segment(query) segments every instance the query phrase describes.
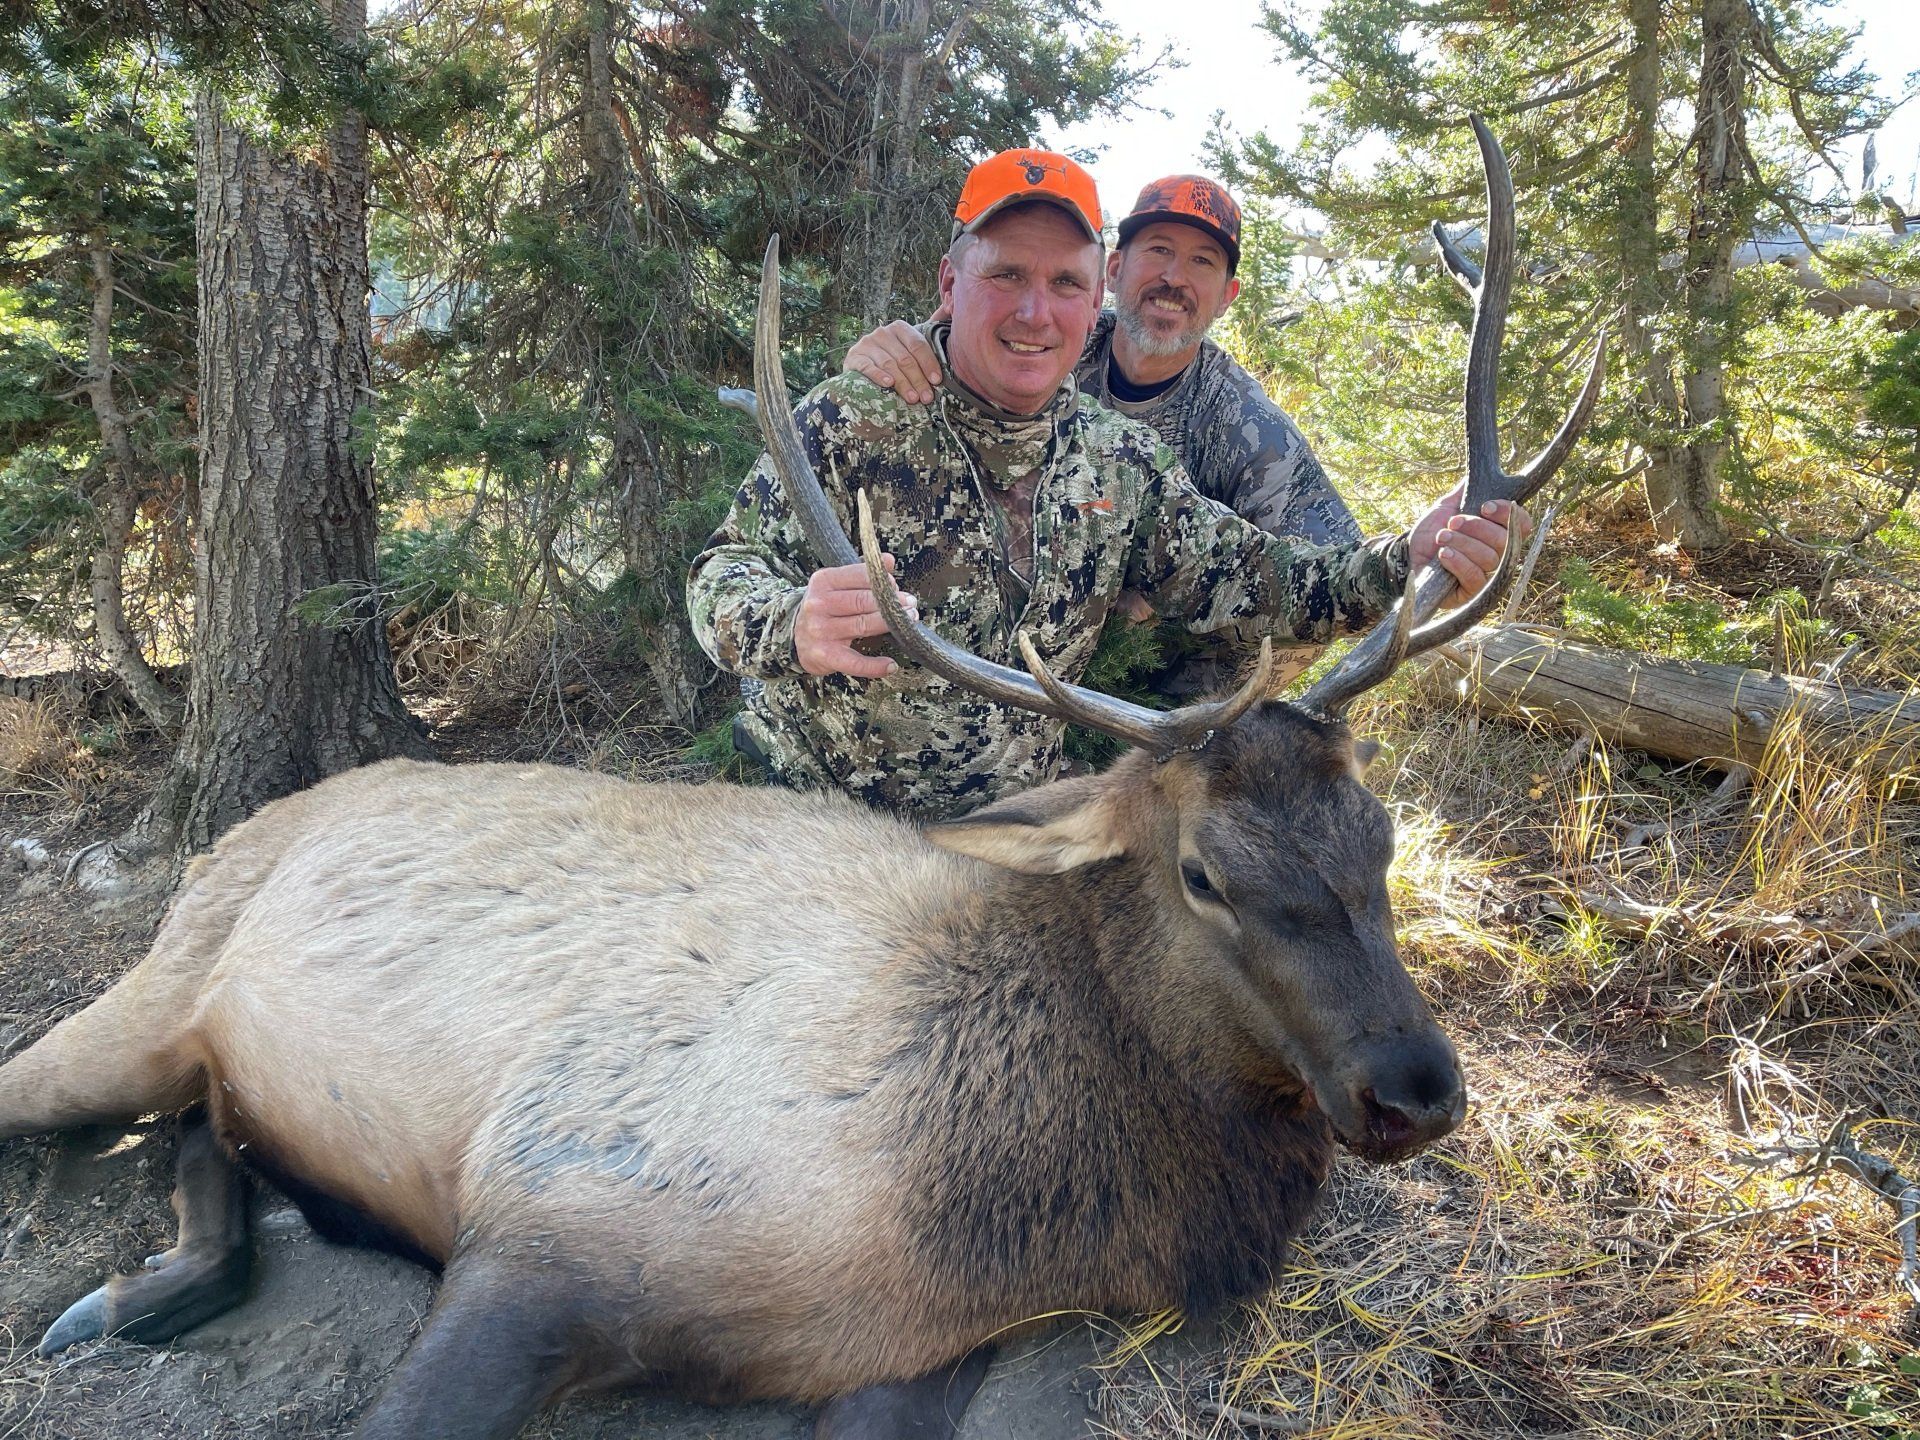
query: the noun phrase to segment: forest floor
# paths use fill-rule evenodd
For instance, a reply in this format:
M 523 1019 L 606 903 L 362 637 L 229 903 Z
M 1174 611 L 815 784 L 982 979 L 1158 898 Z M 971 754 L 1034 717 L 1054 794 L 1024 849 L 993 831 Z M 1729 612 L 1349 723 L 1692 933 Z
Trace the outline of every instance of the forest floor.
M 1269 1298 L 1209 1323 L 1135 1315 L 1053 1328 L 999 1366 L 961 1434 L 968 1440 L 1264 1435 L 1465 1440 L 1469 1437 L 1810 1436 L 1911 1440 L 1920 1435 L 1920 1311 L 1901 1284 L 1894 1207 L 1830 1162 L 1838 1135 L 1920 1177 L 1920 956 L 1909 942 L 1849 953 L 1841 937 L 1870 935 L 1884 905 L 1919 909 L 1920 807 L 1912 793 L 1796 751 L 1730 806 L 1711 800 L 1717 778 L 1549 733 L 1487 723 L 1400 685 L 1357 720 L 1388 746 L 1372 777 L 1400 829 L 1394 896 L 1405 954 L 1464 1056 L 1474 1103 L 1464 1129 L 1422 1157 L 1388 1170 L 1341 1159 L 1325 1210 Z M 0 1145 L 0 1440 L 329 1436 L 343 1433 L 418 1329 L 433 1295 L 431 1276 L 394 1258 L 324 1245 L 278 1195 L 258 1196 L 255 1283 L 243 1306 L 161 1348 L 105 1340 L 45 1362 L 32 1346 L 69 1301 L 170 1243 L 171 1122 L 157 1120 Z M 87 743 L 76 722 L 48 740 L 62 759 L 0 796 L 0 847 L 31 836 L 51 859 L 0 874 L 0 1058 L 84 1005 L 144 953 L 159 902 L 89 893 L 67 877 L 63 858 L 120 832 L 146 799 L 166 756 L 155 742 Z M 546 759 L 638 776 L 697 773 L 664 738 L 591 721 L 555 725 L 499 709 L 443 716 L 435 737 L 445 759 Z M 770 1406 L 720 1412 L 630 1395 L 572 1401 L 530 1427 L 529 1436 L 799 1437 L 806 1414 Z M 1584 909 L 1573 896 L 1596 886 L 1659 912 L 1636 925 Z M 1627 830 L 1669 823 L 1667 834 L 1628 846 Z

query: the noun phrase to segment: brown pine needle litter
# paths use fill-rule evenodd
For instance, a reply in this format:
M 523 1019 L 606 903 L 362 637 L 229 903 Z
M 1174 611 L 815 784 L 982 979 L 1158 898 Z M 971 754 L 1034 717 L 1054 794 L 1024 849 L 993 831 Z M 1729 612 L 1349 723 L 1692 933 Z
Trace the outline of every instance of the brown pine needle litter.
M 1370 779 L 1395 813 L 1400 841 L 1394 881 L 1403 952 L 1462 1050 L 1474 1103 L 1464 1128 L 1428 1154 L 1394 1169 L 1342 1159 L 1325 1209 L 1270 1295 L 1184 1347 L 1169 1316 L 1117 1348 L 1100 1401 L 1105 1426 L 1128 1439 L 1289 1435 L 1312 1440 L 1479 1440 L 1483 1437 L 1847 1437 L 1851 1440 L 1920 1440 L 1920 1312 L 1904 1250 L 1920 1195 L 1899 1188 L 1920 1179 L 1920 804 L 1911 774 L 1829 759 L 1790 724 L 1744 780 L 1641 764 L 1591 740 L 1487 726 L 1398 687 L 1354 725 L 1389 747 Z

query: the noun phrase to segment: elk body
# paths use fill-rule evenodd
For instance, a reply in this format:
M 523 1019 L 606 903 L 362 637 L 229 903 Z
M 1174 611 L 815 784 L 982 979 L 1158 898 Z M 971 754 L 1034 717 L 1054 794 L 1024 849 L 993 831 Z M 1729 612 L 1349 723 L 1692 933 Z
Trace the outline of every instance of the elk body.
M 1458 1124 L 1466 1099 L 1455 1056 L 1399 962 L 1385 885 L 1392 833 L 1338 707 L 1408 650 L 1463 628 L 1471 614 L 1411 633 L 1404 613 L 1366 660 L 1292 705 L 1263 698 L 1266 665 L 1230 700 L 1159 716 L 1058 683 L 1033 659 L 1027 677 L 959 654 L 894 608 L 901 650 L 995 697 L 1098 725 L 1140 746 L 1104 775 L 1047 785 L 958 821 L 922 827 L 834 798 L 724 787 L 641 786 L 549 767 L 385 765 L 339 777 L 267 808 L 194 865 L 147 959 L 103 997 L 0 1070 L 0 1137 L 192 1106 L 179 1153 L 180 1243 L 145 1274 L 113 1280 L 54 1322 L 44 1349 L 111 1332 L 162 1339 L 209 1317 L 245 1292 L 246 1192 L 234 1155 L 282 1184 L 325 1235 L 387 1243 L 444 1267 L 429 1323 L 363 1422 L 362 1437 L 507 1437 L 539 1406 L 575 1389 L 652 1382 L 700 1397 L 828 1400 L 819 1433 L 836 1439 L 944 1432 L 980 1377 L 984 1344 L 1007 1327 L 1058 1308 L 1202 1308 L 1267 1287 L 1325 1180 L 1336 1140 L 1376 1160 L 1408 1155 Z M 792 438 L 764 288 L 761 409 L 777 457 Z

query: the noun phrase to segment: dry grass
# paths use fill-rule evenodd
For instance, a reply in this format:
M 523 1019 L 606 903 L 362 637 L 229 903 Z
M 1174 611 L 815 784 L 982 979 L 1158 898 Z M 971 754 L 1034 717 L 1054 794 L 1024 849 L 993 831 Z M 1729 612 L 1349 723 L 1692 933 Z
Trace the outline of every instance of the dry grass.
M 1108 1424 L 1130 1440 L 1169 1435 L 1289 1434 L 1335 1440 L 1475 1440 L 1498 1436 L 1844 1436 L 1851 1440 L 1911 1440 L 1920 1435 L 1920 1313 L 1901 1280 L 1895 1208 L 1865 1184 L 1823 1165 L 1756 1155 L 1852 1121 L 1857 1144 L 1920 1179 L 1920 927 L 1902 932 L 1899 917 L 1915 911 L 1920 802 L 1866 765 L 1834 765 L 1789 728 L 1743 790 L 1716 798 L 1717 776 L 1658 770 L 1568 737 L 1477 724 L 1396 687 L 1356 723 L 1389 746 L 1374 779 L 1396 813 L 1400 848 L 1393 881 L 1403 948 L 1465 1054 L 1475 1103 L 1465 1128 L 1431 1154 L 1393 1170 L 1343 1164 L 1324 1215 L 1273 1294 L 1231 1327 L 1232 1343 L 1178 1374 L 1123 1368 L 1102 1399 Z
M 67 778 L 70 745 L 66 730 L 52 705 L 42 701 L 27 701 L 0 696 L 0 795 L 20 793 L 57 793 L 64 788 Z

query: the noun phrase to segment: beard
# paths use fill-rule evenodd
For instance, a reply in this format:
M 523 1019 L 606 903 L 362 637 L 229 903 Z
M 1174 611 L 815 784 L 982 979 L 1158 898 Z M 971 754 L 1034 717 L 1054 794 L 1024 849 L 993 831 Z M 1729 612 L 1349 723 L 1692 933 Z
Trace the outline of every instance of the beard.
M 1131 343 L 1144 354 L 1160 357 L 1177 355 L 1197 345 L 1206 334 L 1207 324 L 1197 313 L 1189 311 L 1173 330 L 1163 328 L 1165 322 L 1175 318 L 1165 312 L 1155 312 L 1151 317 L 1145 307 L 1157 297 L 1181 299 L 1177 293 L 1165 287 L 1157 287 L 1133 301 L 1115 296 L 1116 322 L 1124 328 Z

